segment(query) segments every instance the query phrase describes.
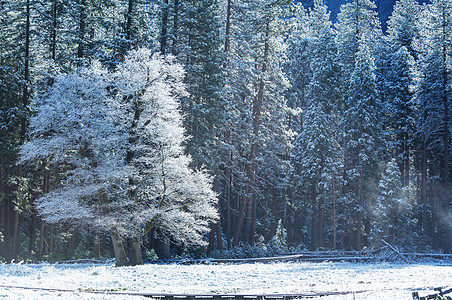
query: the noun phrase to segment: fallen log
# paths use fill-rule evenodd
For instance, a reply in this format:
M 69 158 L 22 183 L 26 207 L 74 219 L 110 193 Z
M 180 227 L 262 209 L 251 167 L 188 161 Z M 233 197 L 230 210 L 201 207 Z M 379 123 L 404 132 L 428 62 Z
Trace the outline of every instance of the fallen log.
M 381 241 L 392 251 L 405 262 L 408 263 L 410 262 L 395 248 L 387 242 L 384 240 Z
M 173 300 L 178 299 L 195 300 L 193 299 L 201 300 L 208 299 L 219 300 L 230 299 L 241 300 L 250 299 L 271 300 L 275 299 L 292 300 L 306 298 L 323 297 L 327 296 L 344 295 L 357 294 L 371 292 L 370 290 L 346 291 L 322 292 L 287 294 L 276 293 L 274 294 L 183 294 L 161 293 L 133 292 L 122 291 L 100 290 L 69 289 L 51 288 L 30 287 L 6 285 L 0 285 L 0 288 L 7 289 L 20 289 L 40 291 L 57 292 L 86 293 L 108 295 L 137 296 L 151 298 L 155 298 L 163 300 Z

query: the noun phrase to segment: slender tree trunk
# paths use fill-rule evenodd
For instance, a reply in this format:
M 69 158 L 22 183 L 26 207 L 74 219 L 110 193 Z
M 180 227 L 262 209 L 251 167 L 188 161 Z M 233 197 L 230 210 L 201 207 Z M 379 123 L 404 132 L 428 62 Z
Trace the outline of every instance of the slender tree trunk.
M 287 233 L 286 238 L 286 245 L 288 246 L 292 244 L 293 240 L 293 235 L 292 216 L 293 213 L 292 208 L 292 199 L 290 194 L 287 196 L 289 197 L 288 202 L 286 205 L 286 218 L 285 222 L 286 232 Z M 283 222 L 282 222 L 283 224 L 285 223 Z
M 446 37 L 446 31 L 445 24 L 442 29 L 443 29 L 442 36 L 443 34 L 442 65 L 443 72 L 442 73 L 443 108 L 444 112 L 443 121 L 444 132 L 443 139 L 443 149 L 444 155 L 442 183 L 443 187 L 442 190 L 441 211 L 446 214 L 446 218 L 441 217 L 441 222 L 440 220 L 442 234 L 443 246 L 444 250 L 448 253 L 451 249 L 450 241 L 451 235 L 450 222 L 443 220 L 450 216 L 450 175 L 449 177 L 450 167 L 449 159 L 450 135 L 449 107 L 448 98 L 448 71 L 447 60 Z M 443 24 L 446 22 L 445 10 L 443 8 Z
M 318 247 L 318 223 L 317 192 L 317 181 L 313 182 L 313 183 L 311 187 L 311 206 L 312 210 L 311 229 L 311 250 L 315 251 Z
M 58 0 L 53 0 L 52 7 L 52 24 L 51 41 L 50 50 L 51 54 L 51 58 L 54 62 L 56 58 L 56 48 L 57 28 L 57 16 Z
M 223 241 L 221 227 L 219 222 L 215 224 L 215 228 L 217 239 L 217 246 L 219 250 L 223 250 L 224 249 L 223 245 Z
M 320 197 L 318 198 L 320 198 L 318 202 L 318 212 L 319 216 L 318 217 L 318 246 L 320 247 L 324 247 L 324 243 L 325 239 L 324 234 L 324 217 L 325 213 L 324 202 L 322 198 Z
M 128 7 L 126 19 L 126 36 L 128 44 L 128 48 L 130 49 L 131 42 L 132 36 L 132 22 L 133 18 L 132 17 L 134 2 L 133 0 L 129 0 L 128 3 Z
M 20 217 L 19 210 L 16 208 L 14 208 L 14 219 L 13 234 L 12 253 L 12 257 L 16 259 L 19 257 L 19 249 L 20 251 L 19 244 L 19 223 Z
M 162 22 L 161 26 L 160 45 L 160 53 L 165 56 L 167 48 L 168 22 L 169 8 L 169 4 L 168 0 L 163 0 L 162 9 Z
M 354 249 L 358 251 L 361 250 L 362 230 L 362 211 L 363 207 L 362 190 L 362 181 L 361 177 L 359 178 L 357 195 L 358 201 L 358 210 L 356 214 L 356 227 L 355 244 Z
M 85 36 L 86 8 L 86 0 L 80 0 L 80 9 L 79 22 L 78 43 L 77 53 L 78 63 L 80 65 L 82 60 L 84 56 L 84 48 Z
M 39 248 L 38 252 L 37 257 L 38 260 L 42 260 L 43 256 L 45 252 L 45 224 L 44 220 L 41 220 L 40 231 Z
M 337 227 L 336 220 L 336 201 L 335 182 L 335 174 L 333 173 L 332 183 L 333 203 L 333 232 L 332 249 L 335 250 L 337 249 L 337 232 L 336 225 Z
M 100 258 L 101 254 L 100 243 L 101 245 L 101 234 L 100 230 L 96 228 L 94 231 L 94 237 L 93 248 L 93 252 L 96 259 Z
M 34 245 L 36 241 L 37 235 L 38 220 L 37 213 L 34 207 L 32 207 L 31 212 L 31 223 L 29 227 L 28 246 L 28 250 L 31 254 L 34 249 Z
M 40 231 L 40 237 L 38 255 L 38 259 L 42 259 L 45 252 L 45 248 L 46 244 L 45 245 L 46 232 L 45 228 L 46 228 L 44 220 L 41 220 Z M 50 171 L 47 167 L 47 165 L 44 161 L 43 166 L 43 171 L 42 169 L 43 175 L 43 179 L 42 190 L 44 194 L 48 193 L 50 190 Z
M 174 0 L 174 11 L 172 35 L 172 46 L 171 53 L 175 56 L 179 55 L 178 54 L 178 40 L 179 20 L 179 11 L 180 1 L 178 0 Z
M 232 236 L 231 225 L 232 220 L 231 215 L 232 204 L 231 201 L 232 181 L 232 177 L 231 170 L 229 166 L 226 166 L 225 172 L 226 180 L 226 225 L 225 223 L 226 228 L 226 232 L 227 244 L 229 250 L 231 246 L 231 240 Z
M 29 72 L 30 50 L 30 0 L 27 0 L 26 5 L 26 13 L 25 36 L 25 46 L 24 69 L 24 80 L 23 97 L 23 101 L 22 99 L 24 110 L 27 110 L 28 106 L 29 98 Z M 21 134 L 20 133 L 21 139 L 21 144 L 23 144 L 25 137 L 26 129 L 27 115 L 26 113 L 22 119 Z
M 210 229 L 208 241 L 209 241 L 207 248 L 207 252 L 208 256 L 211 252 L 213 252 L 215 244 L 215 227 L 213 223 L 210 224 Z
M 0 197 L 0 256 L 6 257 L 5 256 L 5 244 L 6 246 L 4 239 L 6 234 L 5 230 L 6 226 L 6 199 L 3 198 L 5 197 Z M 3 179 L 6 178 L 6 174 L 4 173 L 4 169 L 2 164 L 0 164 L 0 195 L 5 195 L 6 193 L 5 187 Z
M 270 238 L 276 235 L 277 225 L 277 188 L 275 187 L 273 187 L 272 192 L 272 202 L 271 213 L 273 222 L 271 228 L 270 232 L 270 236 L 267 238 Z
M 424 236 L 424 240 L 429 232 L 428 228 L 427 217 L 427 142 L 425 133 L 422 133 L 422 159 L 421 182 L 421 192 L 422 214 L 422 229 Z M 423 122 L 425 125 L 426 117 L 426 104 L 424 100 L 424 107 Z
M 225 37 L 224 52 L 227 53 L 229 52 L 230 46 L 230 37 L 231 19 L 231 8 L 232 0 L 228 0 L 227 3 L 226 22 L 225 33 Z

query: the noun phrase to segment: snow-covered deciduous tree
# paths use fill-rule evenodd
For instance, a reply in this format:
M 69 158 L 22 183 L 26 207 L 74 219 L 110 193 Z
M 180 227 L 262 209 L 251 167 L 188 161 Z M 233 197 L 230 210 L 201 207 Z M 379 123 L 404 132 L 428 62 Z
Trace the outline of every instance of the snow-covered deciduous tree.
M 111 234 L 117 265 L 141 264 L 140 237 L 145 231 L 157 227 L 181 243 L 203 244 L 203 234 L 208 228 L 208 222 L 216 219 L 216 196 L 212 189 L 211 178 L 202 170 L 192 170 L 189 166 L 191 158 L 185 154 L 182 145 L 184 134 L 178 100 L 185 92 L 183 83 L 183 69 L 172 61 L 171 57 L 164 59 L 158 56 L 152 56 L 149 50 L 142 49 L 130 52 L 114 72 L 108 72 L 97 63 L 93 63 L 90 67 L 59 77 L 49 92 L 35 100 L 36 113 L 31 120 L 31 140 L 21 150 L 22 162 L 48 158 L 53 164 L 65 166 L 64 178 L 56 189 L 38 199 L 36 203 L 40 212 L 48 222 L 76 222 L 105 229 Z M 128 258 L 123 244 L 128 239 L 130 248 Z

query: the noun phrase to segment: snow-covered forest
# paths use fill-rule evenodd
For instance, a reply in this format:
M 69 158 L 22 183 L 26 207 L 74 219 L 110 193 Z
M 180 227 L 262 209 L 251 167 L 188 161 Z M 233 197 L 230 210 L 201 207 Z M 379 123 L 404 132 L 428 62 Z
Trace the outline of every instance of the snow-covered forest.
M 424 5 L 415 0 L 398 0 L 383 27 L 374 0 L 352 0 L 343 5 L 335 19 L 321 0 L 307 8 L 290 0 L 49 0 L 0 0 L 0 260 L 52 261 L 82 258 L 116 257 L 116 265 L 135 265 L 154 257 L 264 255 L 307 249 L 359 250 L 380 247 L 384 240 L 408 252 L 452 252 L 452 156 L 452 0 L 434 0 Z

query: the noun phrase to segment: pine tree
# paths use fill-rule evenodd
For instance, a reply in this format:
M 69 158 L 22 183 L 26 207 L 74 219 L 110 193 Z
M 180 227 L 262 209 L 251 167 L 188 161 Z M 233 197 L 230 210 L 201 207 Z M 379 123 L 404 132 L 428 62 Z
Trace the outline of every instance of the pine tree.
M 399 168 L 395 159 L 392 159 L 387 165 L 385 172 L 383 174 L 378 187 L 379 194 L 376 200 L 375 207 L 373 211 L 372 241 L 375 246 L 379 246 L 383 240 L 406 249 L 413 249 L 415 234 L 414 228 L 413 207 L 407 192 L 407 188 L 403 187 L 401 179 L 401 173 Z
M 342 142 L 344 151 L 344 193 L 342 201 L 342 205 L 346 206 L 350 215 L 343 215 L 343 222 L 349 220 L 348 229 L 357 228 L 349 233 L 355 238 L 351 245 L 356 249 L 361 249 L 363 228 L 367 234 L 370 229 L 370 209 L 372 202 L 372 190 L 375 185 L 377 166 L 381 142 L 381 131 L 379 117 L 381 110 L 376 91 L 374 68 L 374 61 L 367 44 L 362 44 L 359 51 L 356 55 L 355 69 L 351 75 L 350 82 L 347 92 L 346 109 L 340 126 L 343 130 Z
M 273 137 L 284 137 L 285 127 L 285 101 L 283 93 L 287 83 L 281 71 L 282 38 L 284 37 L 284 17 L 287 2 L 257 1 L 246 0 L 236 4 L 234 12 L 228 73 L 227 92 L 232 102 L 230 117 L 231 126 L 235 129 L 231 132 L 231 139 L 236 152 L 235 163 L 240 167 L 234 170 L 243 197 L 238 207 L 239 214 L 232 244 L 236 245 L 241 241 L 254 244 L 255 221 L 259 213 L 256 206 L 259 187 L 259 174 L 278 174 L 278 181 L 283 173 L 277 168 L 284 166 L 274 159 L 277 155 L 281 158 L 288 154 L 286 139 L 274 140 Z M 279 184 L 271 177 L 273 187 Z M 269 149 L 276 149 L 273 153 Z
M 309 16 L 310 22 L 310 39 L 307 47 L 311 62 L 310 67 L 312 74 L 311 80 L 307 88 L 306 99 L 306 105 L 303 111 L 303 126 L 295 142 L 292 152 L 292 162 L 295 168 L 294 173 L 297 187 L 301 192 L 299 196 L 303 201 L 310 201 L 311 235 L 311 248 L 315 250 L 319 247 L 324 247 L 326 234 L 325 227 L 330 215 L 328 210 L 331 206 L 334 191 L 331 191 L 331 184 L 340 167 L 341 154 L 337 139 L 337 121 L 334 112 L 341 96 L 339 87 L 340 83 L 340 70 L 337 59 L 337 52 L 331 23 L 325 6 L 317 1 Z
M 376 6 L 373 0 L 354 0 L 349 3 L 342 5 L 340 13 L 338 15 L 338 22 L 336 26 L 338 32 L 337 37 L 338 49 L 340 60 L 343 66 L 344 77 L 349 79 L 351 74 L 354 70 L 356 53 L 360 50 L 361 44 L 365 43 L 371 51 L 376 50 L 376 46 L 380 41 L 382 35 L 381 28 L 378 17 L 377 18 Z
M 427 162 L 431 167 L 432 177 L 436 178 L 439 187 L 436 195 L 432 194 L 430 199 L 432 206 L 432 218 L 431 235 L 434 241 L 434 247 L 448 251 L 452 249 L 451 242 L 449 238 L 451 231 L 450 224 L 446 221 L 450 213 L 450 156 L 449 152 L 450 146 L 450 115 L 451 111 L 450 102 L 451 95 L 450 90 L 451 79 L 450 64 L 451 47 L 452 5 L 449 1 L 433 1 L 428 8 L 426 19 L 427 23 L 422 33 L 424 46 L 421 59 L 422 77 L 418 95 L 423 116 L 420 129 L 425 139 L 426 151 L 431 159 Z M 435 183 L 433 179 L 430 184 L 432 187 Z
M 382 35 L 380 26 L 375 9 L 375 3 L 371 0 L 355 0 L 342 6 L 338 18 L 336 39 L 338 47 L 338 53 L 342 69 L 344 102 L 339 105 L 342 115 L 339 127 L 343 130 L 340 136 L 340 143 L 344 152 L 344 165 L 342 195 L 340 199 L 340 222 L 343 226 L 343 233 L 347 239 L 345 246 L 361 249 L 362 243 L 367 244 L 366 238 L 362 239 L 364 233 L 368 234 L 370 230 L 370 205 L 373 198 L 366 195 L 376 184 L 376 174 L 371 174 L 377 170 L 378 142 L 381 137 L 381 131 L 379 127 L 379 117 L 380 109 L 376 86 L 374 52 L 376 51 Z

